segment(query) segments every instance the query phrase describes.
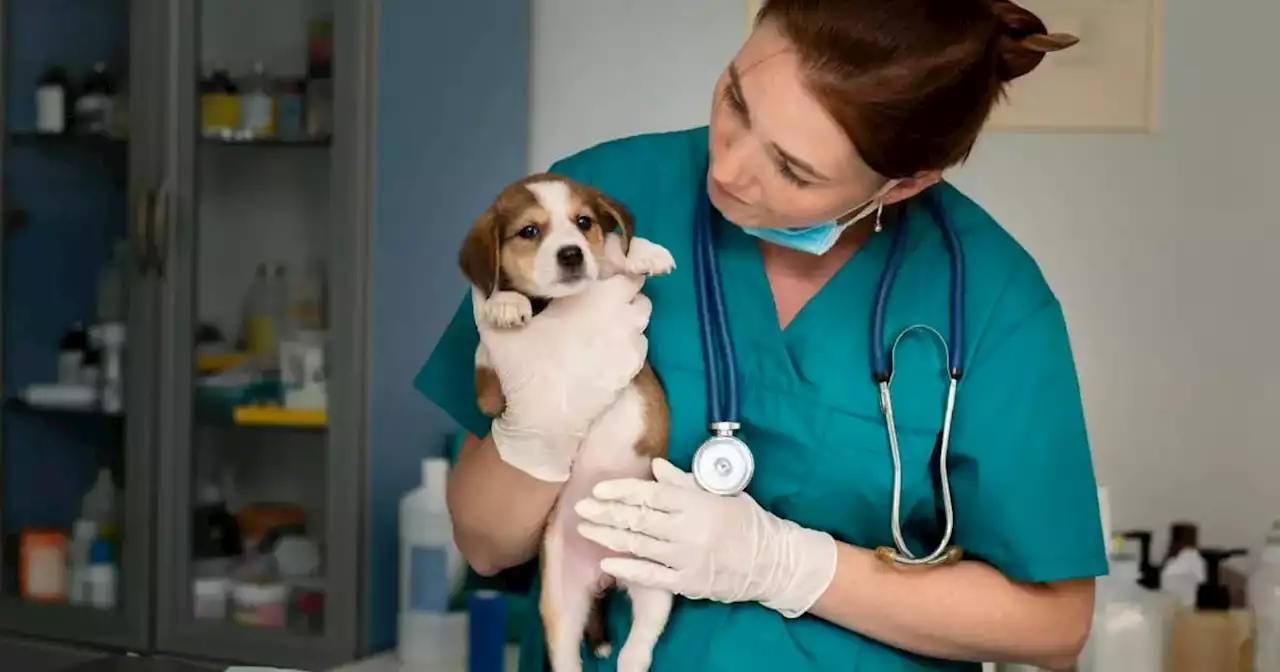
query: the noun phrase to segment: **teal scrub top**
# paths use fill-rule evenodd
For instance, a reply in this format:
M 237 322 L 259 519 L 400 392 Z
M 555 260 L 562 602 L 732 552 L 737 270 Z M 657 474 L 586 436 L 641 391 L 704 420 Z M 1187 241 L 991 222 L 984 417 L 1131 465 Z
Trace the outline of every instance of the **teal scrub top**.
M 948 335 L 949 256 L 926 207 L 909 201 L 900 215 L 909 219 L 906 258 L 888 301 L 885 333 L 869 335 L 870 310 L 892 237 L 874 235 L 786 327 L 780 329 L 757 241 L 717 216 L 716 244 L 741 380 L 742 432 L 758 464 L 749 492 L 767 511 L 861 548 L 891 545 L 890 517 L 892 463 L 869 360 L 869 337 L 890 341 L 902 328 L 923 322 Z M 1095 482 L 1075 366 L 1061 307 L 1032 258 L 976 204 L 945 182 L 933 187 L 963 245 L 966 262 L 966 370 L 957 398 L 949 467 L 956 514 L 955 539 L 968 560 L 986 562 L 1016 582 L 1047 582 L 1104 575 L 1108 571 Z M 601 189 L 623 202 L 636 218 L 636 233 L 668 248 L 677 260 L 677 272 L 645 284 L 654 309 L 648 331 L 651 361 L 666 390 L 671 408 L 670 458 L 688 471 L 694 450 L 707 435 L 705 386 L 692 268 L 694 207 L 704 188 L 709 136 L 704 128 L 615 139 L 563 159 L 550 170 Z M 810 615 L 790 620 L 756 603 L 727 604 L 679 599 L 653 658 L 653 670 L 755 671 L 799 670 L 979 670 L 979 665 L 926 658 L 890 647 Z M 902 457 L 904 534 L 914 553 L 930 551 L 940 535 L 930 462 L 945 402 L 945 358 L 937 343 L 918 331 L 899 346 L 892 389 Z M 486 436 L 490 422 L 476 409 L 472 359 L 478 340 L 468 296 L 415 380 L 415 386 L 473 435 Z M 544 653 L 537 620 L 522 644 L 521 670 L 540 670 Z M 626 597 L 614 597 L 609 618 L 616 653 L 630 623 Z M 588 661 L 584 670 L 614 670 L 614 660 Z

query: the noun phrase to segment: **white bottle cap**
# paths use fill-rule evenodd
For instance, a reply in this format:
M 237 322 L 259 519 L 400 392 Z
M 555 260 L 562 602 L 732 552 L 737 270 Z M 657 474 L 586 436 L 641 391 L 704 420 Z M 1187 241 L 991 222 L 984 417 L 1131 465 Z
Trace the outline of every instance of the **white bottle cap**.
M 435 458 L 425 458 L 422 463 L 422 470 L 423 486 L 427 489 L 431 511 L 447 511 L 446 493 L 449 465 L 445 458 L 433 457 Z

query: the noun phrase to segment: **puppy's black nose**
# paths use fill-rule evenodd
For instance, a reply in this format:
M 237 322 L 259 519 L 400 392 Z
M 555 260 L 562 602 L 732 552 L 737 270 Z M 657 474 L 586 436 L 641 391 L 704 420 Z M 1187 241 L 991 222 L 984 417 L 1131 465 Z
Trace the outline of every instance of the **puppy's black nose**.
M 577 246 L 566 246 L 557 250 L 556 256 L 558 264 L 563 267 L 569 269 L 575 269 L 581 267 L 584 261 L 584 257 L 582 249 Z

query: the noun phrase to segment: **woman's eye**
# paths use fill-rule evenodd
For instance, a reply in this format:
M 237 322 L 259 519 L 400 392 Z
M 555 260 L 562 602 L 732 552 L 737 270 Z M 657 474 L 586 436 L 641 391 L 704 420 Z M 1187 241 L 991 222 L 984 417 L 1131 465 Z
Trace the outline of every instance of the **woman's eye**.
M 580 215 L 576 221 L 577 225 L 582 231 L 586 231 L 590 229 L 593 223 L 593 221 L 590 217 L 585 215 Z
M 535 225 L 528 225 L 519 230 L 518 234 L 521 238 L 530 239 L 536 238 L 540 233 L 539 227 Z

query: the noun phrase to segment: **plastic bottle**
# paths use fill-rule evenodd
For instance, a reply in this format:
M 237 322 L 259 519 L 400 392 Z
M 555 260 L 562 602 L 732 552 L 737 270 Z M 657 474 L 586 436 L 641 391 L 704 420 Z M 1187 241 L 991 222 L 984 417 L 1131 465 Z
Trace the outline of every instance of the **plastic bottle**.
M 35 98 L 36 116 L 36 130 L 41 133 L 50 134 L 61 134 L 65 132 L 70 111 L 68 103 L 70 92 L 70 80 L 65 70 L 60 67 L 51 67 L 44 72 L 37 85 Z
M 89 578 L 90 552 L 97 535 L 97 522 L 81 518 L 75 521 L 72 527 L 72 535 L 68 545 L 68 600 L 71 605 L 81 606 L 89 604 L 91 595 Z
M 75 104 L 75 126 L 79 132 L 89 134 L 105 134 L 109 128 L 116 87 L 114 78 L 108 69 L 106 63 L 98 62 L 84 78 L 79 95 Z
M 1259 564 L 1249 581 L 1249 602 L 1255 613 L 1255 649 L 1254 670 L 1280 670 L 1280 519 L 1273 524 L 1262 552 Z
M 82 500 L 81 519 L 92 521 L 96 524 L 98 537 L 103 538 L 109 538 L 116 528 L 116 491 L 110 468 L 103 467 L 98 470 L 97 478 L 93 486 L 87 491 Z
M 1117 535 L 1113 541 L 1109 574 L 1098 581 L 1092 630 L 1079 664 L 1080 672 L 1164 672 L 1172 605 L 1159 595 L 1140 586 L 1141 563 L 1137 553 L 1126 545 L 1124 537 Z
M 244 331 L 245 349 L 255 360 L 262 361 L 274 355 L 275 339 L 275 327 L 271 304 L 271 273 L 268 264 L 262 262 L 257 268 L 251 285 L 247 294 L 244 306 Z
M 114 554 L 114 550 L 110 542 L 103 539 L 99 539 L 94 541 L 90 551 L 90 559 L 87 579 L 90 605 L 98 609 L 111 609 L 115 607 L 116 601 L 118 574 Z
M 275 111 L 270 82 L 263 61 L 254 61 L 252 68 L 252 75 L 246 80 L 241 99 L 241 114 L 242 134 L 245 139 L 254 139 L 275 136 Z
M 1195 606 L 1198 587 L 1205 582 L 1207 573 L 1205 560 L 1198 550 L 1198 527 L 1190 523 L 1180 522 L 1171 525 L 1170 544 L 1168 553 L 1161 571 L 1161 584 L 1164 591 L 1176 597 L 1183 607 L 1190 608 Z
M 461 554 L 455 546 L 445 498 L 448 464 L 444 458 L 426 458 L 422 464 L 422 485 L 405 495 L 400 504 L 400 610 L 398 628 L 398 646 L 400 658 L 406 663 L 443 665 L 458 664 L 465 656 L 467 622 L 465 613 L 450 614 L 448 610 L 450 597 L 457 581 L 463 578 Z
M 1200 549 L 1206 566 L 1206 580 L 1198 587 L 1194 611 L 1181 610 L 1174 619 L 1169 672 L 1201 672 L 1248 669 L 1253 657 L 1251 645 L 1253 630 L 1252 614 L 1245 610 L 1232 610 L 1230 590 L 1222 581 L 1221 566 L 1227 559 L 1248 553 L 1243 549 L 1226 550 L 1212 549 Z

